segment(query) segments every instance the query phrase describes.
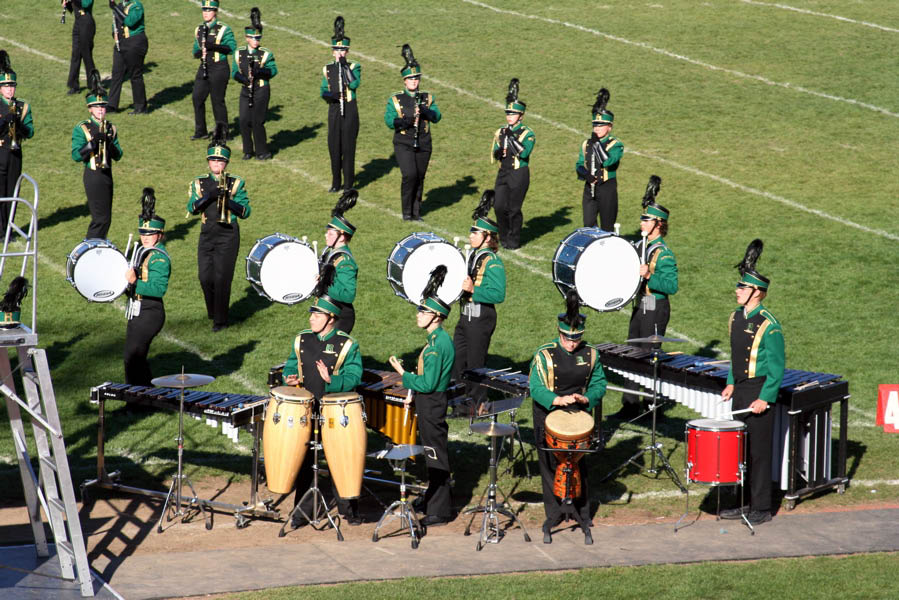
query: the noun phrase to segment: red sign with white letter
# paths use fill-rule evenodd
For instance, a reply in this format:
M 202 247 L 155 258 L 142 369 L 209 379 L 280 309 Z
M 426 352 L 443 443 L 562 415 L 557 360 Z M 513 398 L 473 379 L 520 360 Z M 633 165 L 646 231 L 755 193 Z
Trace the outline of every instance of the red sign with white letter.
M 879 389 L 876 420 L 876 425 L 883 427 L 885 433 L 899 433 L 899 385 L 879 385 Z

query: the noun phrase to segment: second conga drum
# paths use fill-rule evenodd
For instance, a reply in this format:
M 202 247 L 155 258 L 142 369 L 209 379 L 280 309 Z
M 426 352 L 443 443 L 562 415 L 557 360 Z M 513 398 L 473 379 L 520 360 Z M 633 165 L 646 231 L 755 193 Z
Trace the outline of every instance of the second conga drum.
M 589 450 L 594 429 L 594 419 L 589 412 L 575 409 L 555 409 L 548 414 L 545 421 L 545 440 L 548 448 L 564 450 Z M 561 499 L 578 498 L 582 493 L 582 482 L 577 463 L 584 454 L 580 452 L 555 452 L 558 463 L 554 479 L 554 494 Z
M 340 497 L 347 499 L 358 498 L 361 493 L 362 482 L 367 441 L 365 422 L 366 418 L 361 397 L 354 392 L 326 394 L 321 400 L 322 430 L 322 442 L 329 470 Z
M 264 461 L 267 485 L 272 493 L 286 494 L 292 490 L 301 465 L 304 459 L 312 430 L 312 405 L 313 395 L 306 389 L 294 387 L 282 386 L 271 389 L 271 398 L 267 406 L 263 437 Z

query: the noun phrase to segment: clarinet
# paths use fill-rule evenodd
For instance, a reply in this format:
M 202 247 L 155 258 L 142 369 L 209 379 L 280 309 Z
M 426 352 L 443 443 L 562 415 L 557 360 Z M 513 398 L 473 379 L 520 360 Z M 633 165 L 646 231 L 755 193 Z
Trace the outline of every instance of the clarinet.
M 62 12 L 60 21 L 61 25 L 66 23 L 66 10 L 69 4 L 68 0 L 63 0 L 62 3 Z
M 419 142 L 420 128 L 419 121 L 420 117 L 416 115 L 414 125 L 414 129 L 413 146 L 416 150 L 419 148 Z M 420 108 L 420 95 L 418 91 L 415 91 L 414 101 L 416 108 Z
M 204 23 L 199 29 L 201 51 L 202 53 L 201 57 L 202 75 L 203 80 L 208 80 L 208 69 L 207 46 L 207 37 L 209 33 L 209 27 Z
M 121 52 L 118 31 L 118 24 L 116 20 L 116 16 L 115 12 L 112 12 L 113 30 L 116 51 Z
M 255 84 L 253 74 L 254 67 L 255 61 L 255 55 L 250 54 L 247 49 L 248 65 L 249 93 L 248 98 L 248 107 L 253 109 L 254 103 L 254 94 Z

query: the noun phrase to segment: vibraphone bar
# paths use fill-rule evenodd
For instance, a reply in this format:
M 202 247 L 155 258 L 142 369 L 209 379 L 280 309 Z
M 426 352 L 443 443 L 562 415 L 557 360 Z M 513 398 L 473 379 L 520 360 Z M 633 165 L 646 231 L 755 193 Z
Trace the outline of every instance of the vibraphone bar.
M 772 480 L 780 482 L 790 510 L 799 498 L 822 490 L 836 488 L 841 494 L 850 480 L 846 476 L 847 431 L 849 393 L 848 384 L 838 375 L 790 369 L 786 369 L 776 403 L 772 456 Z M 663 351 L 659 356 L 659 392 L 661 396 L 674 400 L 698 412 L 706 418 L 731 418 L 731 401 L 721 402 L 720 395 L 726 384 L 730 361 Z M 597 345 L 604 369 L 647 388 L 652 388 L 652 354 L 650 350 L 622 344 L 606 343 Z M 831 434 L 831 418 L 832 404 L 840 402 L 840 423 L 836 475 L 832 477 Z
M 204 499 L 197 500 L 208 508 L 233 511 L 239 528 L 245 526 L 247 515 L 279 519 L 279 511 L 271 508 L 269 503 L 258 503 L 257 496 L 259 473 L 259 451 L 264 413 L 269 397 L 247 394 L 238 394 L 184 389 L 184 413 L 199 418 L 206 417 L 207 423 L 216 424 L 221 423 L 223 432 L 236 442 L 239 428 L 244 428 L 253 435 L 250 501 L 244 505 L 235 505 Z M 118 471 L 107 473 L 105 462 L 105 402 L 110 399 L 167 410 L 179 411 L 181 390 L 176 388 L 137 386 L 121 383 L 106 382 L 91 389 L 91 402 L 98 404 L 97 478 L 81 484 L 82 496 L 87 488 L 94 486 L 121 492 L 145 495 L 165 499 L 168 493 L 124 485 L 118 482 L 120 475 Z M 192 498 L 184 496 L 181 503 L 190 505 Z

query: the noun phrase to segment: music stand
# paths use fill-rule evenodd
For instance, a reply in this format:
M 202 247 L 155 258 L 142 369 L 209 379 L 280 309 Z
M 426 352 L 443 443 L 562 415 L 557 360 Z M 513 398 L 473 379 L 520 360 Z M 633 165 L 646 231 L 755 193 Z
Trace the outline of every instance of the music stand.
M 158 533 L 162 533 L 164 520 L 171 521 L 177 517 L 181 516 L 181 522 L 186 522 L 191 512 L 190 506 L 196 506 L 203 515 L 206 529 L 212 530 L 211 512 L 207 515 L 205 508 L 199 499 L 190 479 L 183 472 L 183 442 L 184 388 L 205 386 L 216 379 L 212 376 L 193 374 L 185 374 L 183 366 L 181 374 L 154 378 L 150 382 L 157 387 L 171 387 L 180 389 L 179 408 L 179 422 L 177 442 L 177 475 L 173 480 L 165 500 L 163 510 L 157 526 Z M 185 480 L 193 495 L 188 504 L 188 510 L 184 510 L 182 506 L 182 487 Z M 166 517 L 171 503 L 172 514 Z
M 650 410 L 652 417 L 651 443 L 638 451 L 600 480 L 600 484 L 606 481 L 630 464 L 636 466 L 640 472 L 645 468 L 635 461 L 648 452 L 651 457 L 650 469 L 644 469 L 651 474 L 658 474 L 661 468 L 665 470 L 682 493 L 687 494 L 687 490 L 680 480 L 675 471 L 661 450 L 662 444 L 657 441 L 657 410 L 659 406 L 659 357 L 662 350 L 656 346 L 652 351 L 653 380 L 652 403 Z M 641 342 L 657 344 L 666 341 L 672 341 L 676 342 L 685 341 L 675 338 L 666 338 L 656 335 L 645 338 L 637 338 L 625 340 L 629 342 Z M 660 469 L 656 469 L 656 458 L 658 458 Z
M 297 512 L 308 522 L 313 529 L 323 530 L 325 526 L 318 527 L 319 523 L 325 520 L 335 529 L 338 541 L 345 541 L 339 526 L 339 517 L 336 519 L 330 515 L 330 510 L 322 492 L 318 486 L 318 477 L 319 473 L 318 456 L 319 451 L 322 447 L 319 440 L 320 426 L 323 422 L 323 418 L 320 413 L 318 400 L 314 400 L 312 422 L 314 426 L 313 431 L 313 439 L 310 443 L 313 450 L 313 460 L 312 464 L 313 476 L 312 486 L 306 491 L 288 515 L 279 532 L 278 537 L 285 537 L 287 525 L 292 523 L 293 518 Z M 311 495 L 313 504 L 312 515 L 308 515 L 302 508 L 303 501 Z

